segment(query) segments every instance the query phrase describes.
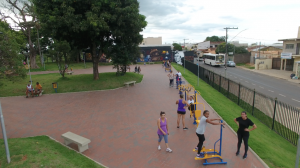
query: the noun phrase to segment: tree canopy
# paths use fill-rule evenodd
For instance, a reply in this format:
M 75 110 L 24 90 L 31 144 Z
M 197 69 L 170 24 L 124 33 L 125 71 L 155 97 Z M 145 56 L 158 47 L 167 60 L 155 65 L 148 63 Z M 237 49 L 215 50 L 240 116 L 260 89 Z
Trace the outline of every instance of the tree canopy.
M 225 42 L 226 39 L 225 36 L 213 36 L 209 37 L 205 37 L 207 38 L 203 41 L 219 42 Z
M 9 26 L 5 21 L 0 21 L 0 32 L 2 32 L 2 34 L 0 34 L 0 80 L 4 78 L 7 78 L 11 80 L 16 80 L 20 78 L 25 78 L 26 76 L 26 70 L 23 64 L 22 64 L 24 60 L 24 55 L 20 54 L 21 48 L 25 47 L 25 38 L 23 34 L 23 33 L 16 31 L 12 30 Z
M 110 48 L 114 48 L 117 46 L 121 48 L 124 47 L 131 58 L 132 54 L 132 48 L 135 48 L 142 40 L 142 36 L 139 34 L 146 26 L 145 16 L 139 14 L 139 4 L 137 0 L 91 0 L 54 0 L 33 0 L 42 25 L 51 35 L 55 39 L 61 41 L 66 40 L 72 47 L 76 47 L 80 49 L 90 48 L 93 61 L 93 72 L 95 81 L 99 78 L 98 65 L 100 56 L 104 53 L 108 53 Z M 124 61 L 123 64 L 127 63 L 126 59 L 120 59 Z M 96 50 L 101 51 L 97 54 Z M 121 55 L 119 52 L 117 55 Z
M 230 52 L 234 52 L 232 53 L 237 54 L 248 53 L 248 49 L 247 51 L 246 48 L 242 46 L 238 47 L 233 45 L 234 44 L 227 43 L 227 50 L 228 54 Z M 226 42 L 222 43 L 219 45 L 218 46 L 216 50 L 216 53 L 226 53 L 226 43 L 224 43 Z
M 182 51 L 182 46 L 181 45 L 177 43 L 173 43 L 173 47 L 174 47 L 173 49 L 174 51 L 179 50 L 177 51 Z

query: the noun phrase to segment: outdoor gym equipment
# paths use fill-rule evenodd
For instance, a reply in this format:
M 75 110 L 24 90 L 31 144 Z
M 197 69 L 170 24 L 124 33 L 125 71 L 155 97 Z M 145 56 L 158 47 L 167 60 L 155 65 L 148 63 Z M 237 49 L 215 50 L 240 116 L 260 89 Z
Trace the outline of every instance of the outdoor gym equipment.
M 202 164 L 204 165 L 221 164 L 227 164 L 227 162 L 224 162 L 222 156 L 221 157 L 222 145 L 222 129 L 225 128 L 222 124 L 220 127 L 221 127 L 220 132 L 220 139 L 215 142 L 214 145 L 214 149 L 205 149 L 205 146 L 203 146 L 202 150 L 200 151 L 204 153 L 204 157 L 203 158 L 199 158 L 195 157 L 195 160 L 204 160 L 206 161 Z M 222 161 L 218 162 L 208 162 L 207 159 L 211 159 L 212 158 L 218 158 Z M 219 140 L 220 142 L 220 146 L 219 153 L 216 149 L 216 144 Z M 223 120 L 220 120 L 221 123 L 223 123 Z M 193 151 L 196 152 L 198 151 L 194 149 Z

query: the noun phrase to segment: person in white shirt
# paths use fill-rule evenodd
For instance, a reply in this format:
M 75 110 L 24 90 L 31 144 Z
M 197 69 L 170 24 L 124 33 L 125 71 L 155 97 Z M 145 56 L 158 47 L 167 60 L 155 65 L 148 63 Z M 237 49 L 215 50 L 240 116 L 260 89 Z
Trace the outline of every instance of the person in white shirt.
M 193 96 L 190 96 L 188 101 L 189 107 L 188 108 L 191 112 L 192 110 L 193 115 L 195 111 L 194 106 L 194 100 Z M 191 117 L 191 116 L 190 115 L 190 117 Z
M 203 113 L 203 115 L 200 120 L 200 122 L 196 130 L 196 134 L 199 140 L 199 142 L 196 148 L 194 149 L 197 150 L 198 150 L 197 155 L 196 157 L 201 158 L 205 157 L 203 153 L 200 154 L 200 152 L 202 149 L 203 143 L 205 140 L 204 132 L 205 132 L 206 127 L 207 123 L 209 123 L 213 125 L 223 125 L 226 123 L 219 123 L 213 122 L 211 121 L 222 120 L 220 119 L 208 119 L 209 115 L 209 111 L 207 110 L 206 109 Z
M 30 92 L 34 93 L 33 92 L 33 88 L 31 84 L 29 82 L 26 88 L 26 98 L 28 98 L 29 91 Z
M 169 77 L 170 84 L 169 82 L 169 87 L 172 87 L 173 85 L 174 77 L 174 75 L 171 70 L 170 72 L 167 76 Z

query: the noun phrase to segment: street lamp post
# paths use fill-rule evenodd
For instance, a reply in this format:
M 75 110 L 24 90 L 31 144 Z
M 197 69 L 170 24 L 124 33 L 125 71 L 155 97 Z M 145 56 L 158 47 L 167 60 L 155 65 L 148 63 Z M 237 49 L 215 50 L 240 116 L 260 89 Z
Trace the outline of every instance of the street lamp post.
M 5 146 L 6 154 L 7 158 L 7 162 L 10 163 L 11 159 L 10 161 L 10 155 L 8 143 L 7 139 L 5 126 L 4 122 L 4 118 L 2 112 L 1 101 L 0 104 L 0 117 L 2 132 L 4 142 Z M 0 34 L 3 34 L 3 32 L 0 32 Z
M 227 44 L 227 35 L 228 29 L 239 29 L 237 28 L 233 28 L 232 28 L 227 27 L 223 29 L 226 29 L 226 38 L 225 36 L 226 43 L 226 47 L 225 60 L 224 58 L 225 64 L 225 77 L 226 79 L 226 75 L 227 65 L 226 58 L 228 57 Z

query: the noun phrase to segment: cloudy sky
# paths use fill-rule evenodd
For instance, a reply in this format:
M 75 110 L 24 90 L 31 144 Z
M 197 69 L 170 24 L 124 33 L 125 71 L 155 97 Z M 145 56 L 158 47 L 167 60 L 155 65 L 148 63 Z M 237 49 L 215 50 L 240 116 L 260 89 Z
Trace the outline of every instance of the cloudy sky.
M 146 18 L 148 25 L 142 33 L 145 37 L 156 37 L 161 36 L 163 40 L 163 44 L 176 42 L 179 43 L 183 43 L 183 39 L 190 39 L 186 42 L 202 42 L 206 37 L 215 35 L 220 36 L 225 36 L 225 27 L 238 27 L 238 30 L 229 30 L 228 33 L 229 37 L 228 40 L 239 41 L 243 43 L 250 43 L 260 42 L 263 44 L 270 44 L 278 42 L 278 39 L 289 38 L 296 38 L 300 24 L 300 0 L 228 0 L 225 1 L 221 0 L 208 1 L 192 0 L 138 0 L 140 3 L 140 13 L 146 16 Z

